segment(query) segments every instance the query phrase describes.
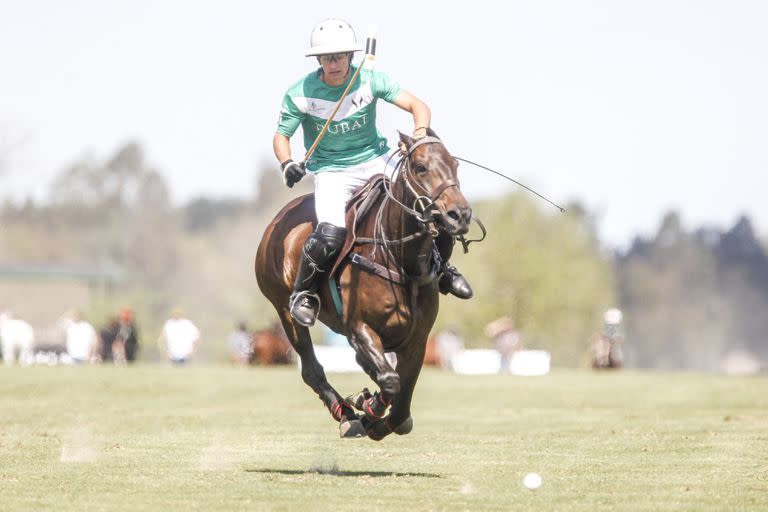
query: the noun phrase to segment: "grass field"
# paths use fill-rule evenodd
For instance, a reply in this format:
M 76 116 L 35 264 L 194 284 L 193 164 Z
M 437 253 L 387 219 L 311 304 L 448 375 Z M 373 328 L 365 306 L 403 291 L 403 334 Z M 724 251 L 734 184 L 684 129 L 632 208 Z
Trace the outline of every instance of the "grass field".
M 0 511 L 62 510 L 302 510 L 551 510 L 555 511 L 642 510 L 740 511 L 768 510 L 768 378 L 736 378 L 687 374 L 556 372 L 546 377 L 456 376 L 429 369 L 422 374 L 414 402 L 414 431 L 406 437 L 391 436 L 381 442 L 338 439 L 338 428 L 294 368 L 270 369 L 191 366 L 185 369 L 146 365 L 133 368 L 73 367 L 0 368 Z M 362 375 L 332 375 L 332 381 L 344 395 L 369 384 Z M 545 482 L 537 492 L 525 489 L 520 482 L 527 472 L 538 472 Z

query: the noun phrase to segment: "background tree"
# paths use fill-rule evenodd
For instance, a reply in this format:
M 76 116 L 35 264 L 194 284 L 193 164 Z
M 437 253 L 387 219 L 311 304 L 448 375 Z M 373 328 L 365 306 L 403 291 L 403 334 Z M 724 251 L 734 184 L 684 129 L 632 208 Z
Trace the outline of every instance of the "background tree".
M 562 366 L 581 365 L 601 314 L 614 300 L 611 262 L 600 251 L 589 216 L 579 206 L 565 214 L 544 212 L 529 198 L 518 192 L 495 199 L 478 202 L 472 207 L 488 229 L 487 241 L 472 245 L 469 255 L 461 255 L 461 245 L 456 246 L 453 260 L 470 280 L 476 296 L 468 303 L 449 298 L 442 300 L 438 326 L 452 324 L 460 327 L 470 346 L 489 346 L 490 341 L 483 337 L 483 326 L 502 315 L 511 315 L 521 332 L 524 345 L 530 348 L 545 348 L 553 353 L 555 364 Z
M 719 370 L 724 356 L 734 349 L 747 349 L 757 355 L 766 356 L 765 340 L 768 324 L 763 313 L 768 306 L 768 258 L 757 240 L 747 219 L 741 218 L 732 229 L 725 233 L 712 229 L 701 229 L 691 232 L 684 231 L 678 213 L 671 212 L 665 216 L 655 237 L 649 241 L 638 239 L 627 253 L 618 257 L 617 263 L 621 301 L 626 313 L 629 342 L 627 348 L 629 363 L 637 366 L 678 369 Z
M 741 216 L 730 230 L 722 234 L 717 245 L 714 249 L 714 255 L 717 262 L 720 286 L 724 300 L 731 305 L 729 332 L 735 348 L 745 349 L 768 360 L 768 343 L 766 339 L 768 331 L 768 317 L 765 313 L 768 309 L 768 256 L 765 249 L 756 238 L 752 224 L 748 218 Z

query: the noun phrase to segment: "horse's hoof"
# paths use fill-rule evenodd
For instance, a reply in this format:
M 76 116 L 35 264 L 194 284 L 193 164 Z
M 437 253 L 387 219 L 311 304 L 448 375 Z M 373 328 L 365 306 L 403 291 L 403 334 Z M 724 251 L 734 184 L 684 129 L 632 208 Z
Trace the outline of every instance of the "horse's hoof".
M 405 435 L 411 432 L 413 427 L 413 421 L 410 415 L 404 422 L 394 429 L 394 433 L 401 435 Z
M 372 440 L 376 441 L 380 441 L 384 439 L 389 433 L 386 426 L 386 422 L 380 419 L 378 420 L 372 420 L 367 417 L 363 417 L 362 422 L 366 430 L 366 435 Z
M 367 436 L 366 430 L 360 420 L 346 420 L 348 421 L 343 421 L 339 424 L 340 436 L 342 438 L 359 438 Z

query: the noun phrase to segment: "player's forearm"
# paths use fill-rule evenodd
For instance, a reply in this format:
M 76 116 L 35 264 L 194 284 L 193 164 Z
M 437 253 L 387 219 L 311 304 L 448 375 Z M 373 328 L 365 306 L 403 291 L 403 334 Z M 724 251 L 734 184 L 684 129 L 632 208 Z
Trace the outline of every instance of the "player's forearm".
M 290 141 L 288 137 L 279 133 L 275 133 L 273 140 L 273 147 L 274 153 L 279 163 L 283 163 L 287 160 L 291 159 L 291 152 Z
M 417 99 L 414 103 L 412 112 L 414 123 L 414 136 L 419 137 L 426 135 L 426 128 L 430 127 L 431 117 L 431 112 L 428 106 L 423 102 Z
M 431 117 L 431 112 L 427 104 L 414 95 L 407 91 L 403 90 L 399 94 L 394 101 L 395 105 L 405 111 L 409 112 L 413 116 L 414 124 L 414 137 L 422 137 L 426 135 L 426 128 L 430 127 Z

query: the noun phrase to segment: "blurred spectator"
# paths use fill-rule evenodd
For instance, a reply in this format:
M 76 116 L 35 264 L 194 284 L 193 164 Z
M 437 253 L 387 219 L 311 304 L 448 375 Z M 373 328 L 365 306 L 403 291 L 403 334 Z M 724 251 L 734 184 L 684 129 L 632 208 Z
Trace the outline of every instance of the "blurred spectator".
M 119 320 L 119 326 L 115 341 L 119 359 L 123 362 L 131 363 L 135 361 L 137 355 L 139 342 L 138 341 L 138 332 L 134 317 L 134 313 L 131 308 L 125 307 L 120 311 Z
M 240 322 L 232 333 L 228 336 L 228 345 L 231 361 L 237 366 L 248 366 L 252 355 L 252 335 L 248 332 L 245 322 Z
M 455 355 L 464 350 L 464 342 L 459 336 L 457 331 L 453 326 L 448 326 L 437 334 L 436 341 L 438 355 L 441 367 L 448 370 L 454 370 L 452 360 Z
M 18 362 L 23 365 L 30 364 L 33 359 L 34 333 L 33 329 L 30 324 L 23 320 L 15 318 L 8 312 L 5 312 L 0 315 L 0 347 L 2 347 L 2 355 L 4 363 L 7 366 L 15 364 L 18 351 Z
M 200 339 L 200 330 L 188 319 L 183 317 L 183 313 L 179 308 L 172 313 L 172 317 L 165 322 L 160 339 L 161 348 L 165 349 L 168 359 L 174 364 L 181 365 L 185 364 L 197 349 Z
M 119 327 L 119 320 L 115 317 L 109 317 L 104 326 L 99 330 L 100 348 L 100 353 L 102 361 L 107 362 L 113 361 L 113 348 Z
M 97 359 L 98 343 L 98 336 L 93 326 L 85 320 L 83 314 L 79 311 L 75 311 L 66 329 L 66 348 L 69 356 L 75 364 L 82 364 L 91 362 Z
M 622 345 L 624 341 L 624 333 L 621 325 L 623 318 L 622 312 L 619 309 L 614 308 L 607 310 L 604 314 L 602 331 L 596 336 L 592 346 L 592 367 L 597 369 L 602 368 L 621 368 L 623 365 L 623 358 Z
M 492 341 L 500 356 L 500 372 L 509 372 L 511 360 L 514 354 L 520 347 L 520 336 L 511 317 L 507 316 L 503 316 L 486 325 L 484 332 Z

